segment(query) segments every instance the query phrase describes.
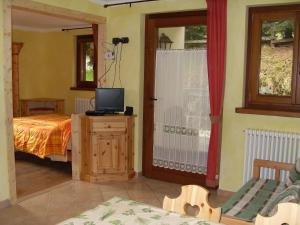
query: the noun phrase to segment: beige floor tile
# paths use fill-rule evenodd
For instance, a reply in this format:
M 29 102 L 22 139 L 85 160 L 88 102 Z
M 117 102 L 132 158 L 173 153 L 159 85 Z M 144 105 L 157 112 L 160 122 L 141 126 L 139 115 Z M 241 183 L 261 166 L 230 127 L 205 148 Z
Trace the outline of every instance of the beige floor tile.
M 46 222 L 45 217 L 41 218 L 38 218 L 32 217 L 27 219 L 26 219 L 20 222 L 15 223 L 14 225 L 48 225 L 47 220 Z
M 119 191 L 105 192 L 101 193 L 103 194 L 103 198 L 105 202 L 106 201 L 114 197 L 119 197 L 127 199 L 131 199 L 130 198 L 127 191 L 125 190 L 121 191 Z
M 45 217 L 47 213 L 49 206 L 50 202 L 50 193 L 45 193 L 31 198 L 19 203 L 19 206 L 23 207 L 32 217 L 41 218 Z
M 99 184 L 100 190 L 103 192 L 108 192 L 119 191 L 123 191 L 125 188 L 125 186 L 124 182 L 113 182 L 110 184 L 111 183 L 107 183 Z
M 110 182 L 99 184 L 93 184 L 86 182 L 76 181 L 70 182 L 33 197 L 31 197 L 23 201 L 12 207 L 0 211 L 0 224 L 11 225 L 54 225 L 67 219 L 73 217 L 93 208 L 105 201 L 106 201 L 116 196 L 142 202 L 157 207 L 162 207 L 163 199 L 165 195 L 173 198 L 178 196 L 180 193 L 180 185 L 145 178 L 141 177 L 127 182 Z M 210 198 L 210 202 L 214 205 L 221 205 L 227 199 L 218 197 L 215 191 L 211 191 L 212 195 Z
M 19 224 L 24 220 L 29 219 L 34 217 L 31 213 L 24 208 L 18 205 L 15 206 L 1 210 L 0 211 L 0 218 L 1 224 L 10 225 Z
M 56 163 L 54 171 L 52 163 L 41 163 L 37 160 L 25 160 L 21 159 L 16 161 L 17 186 L 19 195 L 21 202 L 14 206 L 0 211 L 0 225 L 54 225 L 67 219 L 78 215 L 86 211 L 94 208 L 103 202 L 117 196 L 123 198 L 130 199 L 161 208 L 163 204 L 163 200 L 166 194 L 173 199 L 181 193 L 181 185 L 171 183 L 147 178 L 141 176 L 124 182 L 107 182 L 99 184 L 95 184 L 82 181 L 71 181 L 71 171 L 66 168 Z M 209 200 L 213 206 L 221 206 L 226 199 L 218 196 L 215 191 L 211 191 L 212 195 Z

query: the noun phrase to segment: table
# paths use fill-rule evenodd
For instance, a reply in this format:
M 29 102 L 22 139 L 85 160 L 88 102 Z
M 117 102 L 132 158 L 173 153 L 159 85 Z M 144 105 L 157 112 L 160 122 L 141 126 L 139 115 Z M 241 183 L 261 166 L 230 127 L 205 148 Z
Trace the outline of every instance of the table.
M 142 203 L 131 200 L 124 199 L 117 197 L 115 197 L 105 202 L 93 209 L 85 212 L 76 217 L 67 220 L 57 225 L 125 225 L 222 225 L 218 223 L 204 221 L 197 218 L 185 216 L 158 208 Z

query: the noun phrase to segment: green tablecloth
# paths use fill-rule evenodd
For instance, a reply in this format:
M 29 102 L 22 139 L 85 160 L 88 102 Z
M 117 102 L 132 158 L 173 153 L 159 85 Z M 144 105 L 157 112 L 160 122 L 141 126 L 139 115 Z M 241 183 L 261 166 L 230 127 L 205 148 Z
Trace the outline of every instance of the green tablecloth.
M 58 224 L 61 225 L 125 225 L 221 225 L 218 223 L 208 222 L 192 217 L 182 216 L 179 214 L 166 211 L 162 209 L 158 208 L 134 201 L 120 198 L 119 197 L 115 197 L 110 200 L 101 204 L 97 207 L 91 210 L 87 211 L 76 217 L 67 220 Z

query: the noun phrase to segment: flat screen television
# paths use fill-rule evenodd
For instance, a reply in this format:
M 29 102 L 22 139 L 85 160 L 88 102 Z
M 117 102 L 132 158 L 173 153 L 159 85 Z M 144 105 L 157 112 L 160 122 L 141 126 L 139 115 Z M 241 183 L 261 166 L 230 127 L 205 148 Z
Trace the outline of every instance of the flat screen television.
M 96 112 L 105 113 L 112 113 L 123 112 L 124 110 L 124 88 L 96 88 L 95 99 L 95 110 Z

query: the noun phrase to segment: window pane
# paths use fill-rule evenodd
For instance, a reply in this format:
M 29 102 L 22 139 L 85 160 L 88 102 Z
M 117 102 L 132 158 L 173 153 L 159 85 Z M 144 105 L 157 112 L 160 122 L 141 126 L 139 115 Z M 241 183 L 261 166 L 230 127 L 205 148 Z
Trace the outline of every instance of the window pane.
M 206 48 L 207 46 L 207 26 L 205 25 L 193 25 L 189 26 L 186 26 L 185 29 L 185 47 L 186 49 L 193 48 Z
M 173 49 L 181 50 L 185 49 L 202 48 L 206 48 L 207 38 L 207 26 L 205 25 L 190 25 L 192 26 L 172 27 L 158 28 L 158 49 L 175 50 Z
M 264 21 L 262 24 L 261 47 L 261 52 L 259 80 L 259 94 L 262 95 L 289 96 L 291 96 L 291 83 L 292 79 L 293 59 L 294 28 L 294 19 L 287 19 L 283 20 Z
M 84 45 L 84 50 L 85 64 L 84 69 L 85 67 L 84 81 L 94 81 L 94 71 L 93 67 L 94 63 L 94 46 L 93 42 L 86 42 Z

